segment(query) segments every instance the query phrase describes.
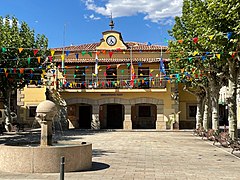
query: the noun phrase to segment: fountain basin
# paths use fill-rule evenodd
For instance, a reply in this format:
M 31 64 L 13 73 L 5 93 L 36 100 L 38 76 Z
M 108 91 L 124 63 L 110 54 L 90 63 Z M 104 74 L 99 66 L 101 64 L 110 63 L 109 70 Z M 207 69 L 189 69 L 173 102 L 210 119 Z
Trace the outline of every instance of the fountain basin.
M 59 141 L 56 145 L 50 146 L 28 146 L 24 144 L 0 145 L 0 167 L 1 171 L 7 172 L 30 173 L 55 173 L 60 172 L 60 160 L 63 155 L 65 158 L 65 172 L 79 171 L 84 170 L 89 170 L 92 166 L 92 143 L 82 143 L 71 141 L 72 142 Z

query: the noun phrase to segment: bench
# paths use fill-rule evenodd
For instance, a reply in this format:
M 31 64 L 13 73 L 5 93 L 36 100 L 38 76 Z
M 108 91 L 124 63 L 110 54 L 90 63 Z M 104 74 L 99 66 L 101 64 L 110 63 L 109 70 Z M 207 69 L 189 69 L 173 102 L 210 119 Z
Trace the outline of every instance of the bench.
M 231 154 L 233 154 L 234 151 L 240 151 L 240 144 L 239 140 L 230 140 L 230 145 L 229 143 L 230 148 L 232 148 Z
M 218 134 L 214 134 L 214 140 L 213 144 L 214 146 L 216 142 L 220 143 L 223 147 L 229 147 L 230 143 L 230 137 L 228 132 L 224 131 L 225 132 L 221 132 Z
M 215 130 L 211 129 L 207 130 L 209 131 L 204 131 L 202 134 L 202 139 L 207 138 L 207 139 L 212 141 L 213 140 L 215 139 L 215 132 L 216 134 Z
M 193 135 L 195 135 L 202 136 L 202 135 L 205 131 L 203 127 L 201 126 L 196 129 L 194 129 Z

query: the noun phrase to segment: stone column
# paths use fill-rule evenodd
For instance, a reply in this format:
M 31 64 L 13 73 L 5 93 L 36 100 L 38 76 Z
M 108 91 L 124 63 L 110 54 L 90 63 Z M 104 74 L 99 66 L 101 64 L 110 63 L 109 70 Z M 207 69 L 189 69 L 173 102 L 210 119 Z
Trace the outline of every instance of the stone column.
M 126 130 L 132 130 L 132 126 L 131 113 L 131 105 L 124 105 L 125 112 L 124 115 L 123 129 Z
M 51 146 L 52 144 L 52 120 L 46 120 L 45 117 L 41 117 L 44 118 L 41 122 L 41 137 L 40 146 Z
M 100 125 L 99 114 L 99 105 L 93 105 L 92 110 L 92 115 L 91 128 L 96 130 L 100 129 Z
M 157 113 L 156 128 L 158 130 L 166 130 L 166 122 L 164 121 L 163 106 L 164 105 L 157 105 Z

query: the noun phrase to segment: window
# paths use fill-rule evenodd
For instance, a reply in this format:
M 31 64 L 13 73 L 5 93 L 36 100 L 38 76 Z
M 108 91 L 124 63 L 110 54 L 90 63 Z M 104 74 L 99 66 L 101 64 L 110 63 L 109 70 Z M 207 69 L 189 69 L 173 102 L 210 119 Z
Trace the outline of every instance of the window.
M 197 105 L 193 104 L 189 104 L 188 107 L 187 111 L 188 109 L 188 118 L 196 118 L 197 109 Z
M 37 106 L 29 106 L 29 117 L 35 117 L 36 115 L 36 110 Z
M 150 117 L 151 115 L 151 106 L 139 106 L 139 117 Z

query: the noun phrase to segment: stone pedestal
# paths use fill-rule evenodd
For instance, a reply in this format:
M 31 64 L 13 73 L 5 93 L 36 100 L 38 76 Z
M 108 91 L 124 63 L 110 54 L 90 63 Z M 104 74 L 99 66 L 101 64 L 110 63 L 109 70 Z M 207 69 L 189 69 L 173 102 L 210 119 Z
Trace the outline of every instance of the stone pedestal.
M 40 146 L 51 146 L 52 144 L 52 121 L 41 121 L 41 135 Z
M 162 114 L 157 114 L 156 129 L 159 130 L 166 130 L 166 122 L 164 120 L 164 115 Z
M 123 129 L 126 130 L 132 130 L 132 126 L 131 115 L 125 115 L 123 125 Z

